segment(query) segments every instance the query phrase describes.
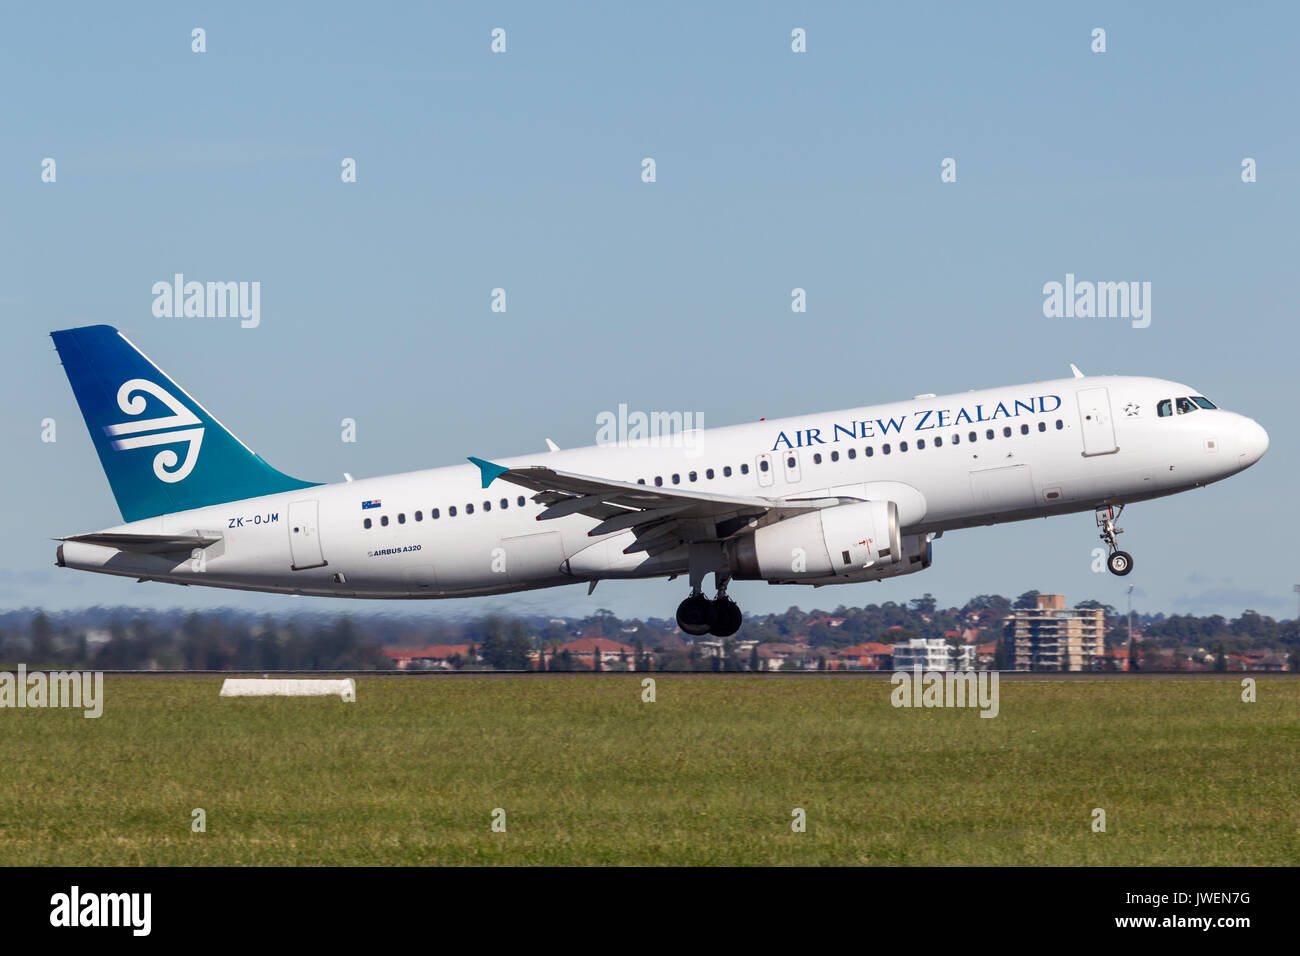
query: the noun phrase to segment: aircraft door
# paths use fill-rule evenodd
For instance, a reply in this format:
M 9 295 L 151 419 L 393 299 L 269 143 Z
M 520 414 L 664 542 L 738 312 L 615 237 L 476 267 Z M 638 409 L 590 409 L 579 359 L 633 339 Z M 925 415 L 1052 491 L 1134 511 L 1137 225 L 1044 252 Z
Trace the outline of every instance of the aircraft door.
M 1118 452 L 1107 387 L 1094 387 L 1080 390 L 1077 395 L 1083 447 L 1082 454 L 1086 457 Z
M 318 517 L 318 500 L 291 502 L 288 507 L 288 525 L 290 537 L 291 559 L 291 570 L 297 570 L 324 566 L 328 563 L 324 558 L 319 536 Z
M 756 457 L 755 466 L 755 472 L 759 485 L 764 487 L 771 486 L 774 481 L 774 464 L 771 453 L 761 453 Z

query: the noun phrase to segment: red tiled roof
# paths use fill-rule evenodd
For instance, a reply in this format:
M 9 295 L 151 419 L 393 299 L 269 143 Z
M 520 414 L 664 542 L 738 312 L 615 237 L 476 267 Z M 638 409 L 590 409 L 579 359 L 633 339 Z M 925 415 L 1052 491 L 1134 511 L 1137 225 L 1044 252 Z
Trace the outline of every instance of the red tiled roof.
M 800 653 L 808 648 L 802 647 L 786 643 L 762 643 L 757 646 L 757 652 L 760 657 L 770 657 L 779 654 L 793 654 Z
M 875 642 L 868 642 L 856 645 L 839 652 L 841 656 L 851 657 L 856 656 L 872 656 L 888 654 L 892 653 L 893 646 L 886 644 Z
M 418 649 L 405 649 L 385 648 L 383 653 L 395 660 L 431 659 L 436 660 L 447 659 L 458 655 L 467 656 L 472 645 L 466 644 L 460 645 L 435 645 Z
M 603 654 L 616 653 L 635 654 L 635 648 L 609 639 L 597 637 L 584 637 L 562 645 L 561 650 L 567 650 L 571 653 L 586 654 L 591 654 L 598 650 Z
M 684 640 L 672 634 L 668 634 L 660 637 L 655 638 L 650 642 L 650 646 L 654 649 L 667 651 L 674 650 L 685 650 L 689 645 Z

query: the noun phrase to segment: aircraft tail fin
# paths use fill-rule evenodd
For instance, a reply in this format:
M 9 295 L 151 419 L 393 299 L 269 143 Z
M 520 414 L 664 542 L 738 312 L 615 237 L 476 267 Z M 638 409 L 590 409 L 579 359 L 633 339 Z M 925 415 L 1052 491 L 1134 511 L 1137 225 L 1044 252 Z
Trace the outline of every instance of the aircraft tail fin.
M 123 518 L 129 521 L 231 501 L 311 487 L 316 483 L 301 481 L 277 471 L 236 437 L 117 330 L 105 324 L 51 332 L 53 340 Z

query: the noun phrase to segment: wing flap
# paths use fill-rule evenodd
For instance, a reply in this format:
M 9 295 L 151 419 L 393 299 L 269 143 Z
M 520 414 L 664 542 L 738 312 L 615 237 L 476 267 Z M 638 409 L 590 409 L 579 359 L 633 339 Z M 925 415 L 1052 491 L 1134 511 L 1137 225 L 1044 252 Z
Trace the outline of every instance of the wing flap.
M 644 551 L 653 556 L 686 543 L 723 540 L 746 527 L 770 523 L 801 513 L 830 507 L 857 499 L 838 497 L 786 499 L 720 493 L 689 488 L 652 486 L 559 471 L 545 466 L 506 467 L 476 458 L 469 459 L 481 469 L 484 488 L 498 478 L 535 492 L 533 500 L 545 506 L 537 520 L 548 520 L 571 515 L 582 515 L 600 521 L 588 534 L 595 537 L 631 529 L 636 540 L 624 553 Z

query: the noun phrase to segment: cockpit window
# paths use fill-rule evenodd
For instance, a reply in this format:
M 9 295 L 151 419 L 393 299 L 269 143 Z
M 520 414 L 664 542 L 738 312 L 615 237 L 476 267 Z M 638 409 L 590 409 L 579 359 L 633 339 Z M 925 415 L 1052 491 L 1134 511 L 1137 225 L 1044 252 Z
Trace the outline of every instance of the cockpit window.
M 1218 407 L 1206 398 L 1202 396 L 1192 396 L 1192 401 L 1202 408 L 1205 409 L 1215 409 Z
M 1157 411 L 1158 417 L 1167 417 L 1172 415 L 1172 400 L 1166 399 L 1158 402 L 1157 407 Z
M 1197 410 L 1197 406 L 1189 399 L 1184 397 L 1180 397 L 1175 400 L 1177 412 L 1181 414 L 1189 413 Z

